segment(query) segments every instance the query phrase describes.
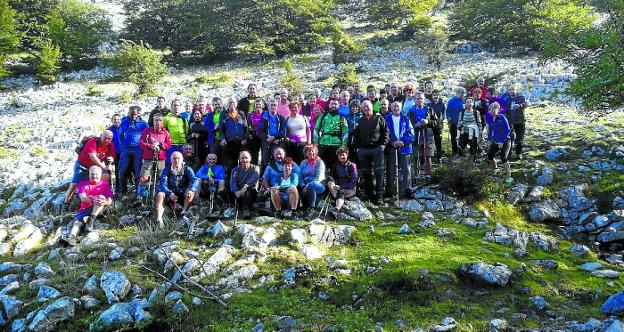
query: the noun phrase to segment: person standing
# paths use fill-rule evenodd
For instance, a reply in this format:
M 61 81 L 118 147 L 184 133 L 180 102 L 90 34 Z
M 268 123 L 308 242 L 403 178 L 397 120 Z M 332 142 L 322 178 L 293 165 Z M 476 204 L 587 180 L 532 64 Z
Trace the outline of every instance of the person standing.
M 140 138 L 143 131 L 148 128 L 148 124 L 140 118 L 140 112 L 141 108 L 138 106 L 131 106 L 129 109 L 129 116 L 125 118 L 120 125 L 119 134 L 122 149 L 121 152 L 119 176 L 118 181 L 117 194 L 122 196 L 126 194 L 127 188 L 127 176 L 132 172 L 136 183 L 138 185 L 142 159 L 142 151 L 139 145 Z
M 432 129 L 434 137 L 435 147 L 435 156 L 438 163 L 439 163 L 441 158 L 444 153 L 442 142 L 442 138 L 444 127 L 444 122 L 446 110 L 446 107 L 440 96 L 440 92 L 437 90 L 433 90 L 431 98 L 432 98 L 431 103 L 430 101 L 429 106 L 434 112 L 439 121 L 437 126 Z
M 388 159 L 386 194 L 394 195 L 399 194 L 405 197 L 412 196 L 411 185 L 411 155 L 413 151 L 412 143 L 415 142 L 414 129 L 408 117 L 402 114 L 401 103 L 397 101 L 392 104 L 392 114 L 386 115 L 386 120 L 390 134 L 389 135 L 389 150 L 386 155 Z M 398 185 L 395 185 L 395 181 L 400 181 L 397 177 L 399 163 L 402 170 L 403 177 L 400 188 L 403 193 L 397 193 Z
M 424 105 L 424 95 L 420 92 L 416 92 L 415 98 L 416 103 L 410 110 L 408 115 L 413 126 L 416 139 L 413 144 L 416 151 L 417 156 L 415 161 L 418 166 L 424 168 L 425 176 L 429 176 L 430 172 L 431 160 L 435 150 L 435 141 L 432 129 L 437 127 L 439 122 L 436 114 L 431 107 Z M 417 167 L 415 171 L 418 174 L 421 170 Z
M 228 100 L 228 106 L 225 112 L 221 117 L 221 122 L 218 128 L 221 128 L 223 136 L 220 143 L 223 149 L 225 158 L 225 162 L 228 172 L 232 170 L 236 163 L 240 152 L 245 149 L 247 144 L 248 130 L 246 119 L 244 115 L 236 107 L 236 100 L 231 96 Z
M 459 151 L 457 140 L 458 132 L 458 126 L 459 116 L 461 112 L 464 108 L 464 99 L 465 89 L 462 87 L 456 89 L 455 94 L 448 102 L 446 108 L 446 113 L 445 115 L 449 125 L 449 130 L 452 149 L 452 155 L 454 156 L 458 155 Z
M 301 106 L 298 101 L 292 101 L 290 104 L 290 116 L 286 118 L 285 122 L 286 130 L 285 138 L 287 145 L 287 155 L 291 157 L 296 163 L 300 163 L 304 158 L 303 148 L 311 141 L 311 131 L 309 122 L 307 118 L 300 114 L 300 110 Z
M 171 148 L 171 138 L 169 132 L 163 127 L 164 117 L 160 114 L 156 114 L 153 119 L 154 122 L 151 127 L 144 130 L 141 135 L 139 145 L 142 150 L 142 165 L 140 173 L 139 184 L 137 187 L 137 198 L 145 198 L 148 194 L 145 185 L 149 179 L 155 187 L 165 166 L 166 151 Z M 150 179 L 154 165 L 156 167 L 155 178 Z
M 320 116 L 317 120 L 315 128 L 313 141 L 319 148 L 319 155 L 321 159 L 325 161 L 327 167 L 332 167 L 336 160 L 336 152 L 339 147 L 343 146 L 347 147 L 349 133 L 346 120 L 338 114 L 338 100 L 332 99 L 329 103 L 329 110 Z
M 526 121 L 525 110 L 528 104 L 523 96 L 517 93 L 517 87 L 513 84 L 509 84 L 507 93 L 502 96 L 503 101 L 504 99 L 508 110 L 506 114 L 507 117 L 515 135 L 513 142 L 515 152 L 518 160 L 523 160 L 523 151 L 524 139 L 526 128 Z
M 496 153 L 500 151 L 500 158 L 507 176 L 506 182 L 510 185 L 513 181 L 513 177 L 512 179 L 510 167 L 507 157 L 511 148 L 511 141 L 510 137 L 511 129 L 507 119 L 504 115 L 500 114 L 500 106 L 496 101 L 490 105 L 489 113 L 492 115 L 492 120 L 488 128 L 488 142 L 490 142 L 490 146 L 487 157 L 493 169 L 497 171 L 497 163 L 495 159 Z
M 186 143 L 186 138 L 189 132 L 188 120 L 180 114 L 182 106 L 180 99 L 174 99 L 171 104 L 171 111 L 164 117 L 164 126 L 170 134 L 172 143 L 171 148 L 167 151 L 166 162 L 168 162 L 172 153 L 176 151 L 181 152 L 183 147 Z

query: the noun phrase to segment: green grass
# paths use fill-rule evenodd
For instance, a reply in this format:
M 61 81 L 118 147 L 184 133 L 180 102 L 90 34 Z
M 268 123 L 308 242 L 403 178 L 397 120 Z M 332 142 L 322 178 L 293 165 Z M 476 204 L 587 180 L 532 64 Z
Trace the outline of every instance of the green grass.
M 13 158 L 17 157 L 17 153 L 15 150 L 0 146 L 0 160 L 3 159 Z
M 195 81 L 202 84 L 210 84 L 217 88 L 228 86 L 233 84 L 235 78 L 229 73 L 217 73 L 215 74 L 207 74 L 197 77 Z

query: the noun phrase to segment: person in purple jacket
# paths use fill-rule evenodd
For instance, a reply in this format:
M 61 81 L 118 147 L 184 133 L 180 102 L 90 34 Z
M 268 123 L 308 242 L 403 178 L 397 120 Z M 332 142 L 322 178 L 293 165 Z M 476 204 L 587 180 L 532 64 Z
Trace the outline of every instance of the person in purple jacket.
M 341 209 L 344 204 L 345 199 L 348 199 L 356 195 L 358 175 L 356 165 L 349 160 L 349 153 L 347 147 L 341 147 L 336 151 L 338 162 L 332 168 L 330 177 L 328 179 L 327 187 L 331 196 L 335 199 L 336 203 L 335 207 L 335 211 L 330 211 L 335 219 L 337 214 Z
M 488 159 L 490 163 L 495 170 L 498 169 L 495 157 L 496 153 L 500 151 L 500 158 L 507 176 L 506 182 L 510 185 L 513 180 L 511 176 L 510 166 L 508 160 L 508 155 L 511 148 L 511 141 L 510 136 L 511 130 L 507 118 L 500 113 L 501 106 L 496 101 L 490 105 L 489 112 L 492 118 L 488 128 L 488 140 L 490 143 L 490 147 L 488 153 Z

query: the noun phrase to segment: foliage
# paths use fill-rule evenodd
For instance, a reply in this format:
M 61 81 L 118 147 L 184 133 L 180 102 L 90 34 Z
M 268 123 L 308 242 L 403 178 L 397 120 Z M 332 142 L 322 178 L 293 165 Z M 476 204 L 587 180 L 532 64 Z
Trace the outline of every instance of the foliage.
M 6 61 L 6 57 L 5 55 L 0 53 L 0 80 L 1 80 L 7 77 L 11 74 L 10 70 L 7 68 L 5 63 Z
M 488 195 L 491 195 L 498 190 L 489 170 L 486 168 L 479 167 L 465 158 L 453 163 L 442 165 L 434 170 L 432 177 L 434 181 L 438 183 L 440 190 L 466 200 L 474 202 L 488 198 Z
M 126 38 L 137 41 L 143 40 L 160 49 L 168 49 L 175 55 L 185 51 L 191 51 L 195 54 L 207 56 L 224 56 L 238 52 L 249 55 L 282 55 L 287 53 L 308 51 L 322 42 L 322 36 L 332 24 L 333 20 L 330 15 L 330 11 L 333 7 L 333 1 L 313 0 L 279 0 L 267 2 L 258 0 L 247 1 L 201 0 L 192 2 L 172 0 L 142 0 L 125 2 L 126 10 L 129 14 L 127 22 Z
M 46 16 L 51 10 L 57 6 L 59 0 L 8 0 L 9 4 L 17 13 L 15 17 L 17 29 L 22 37 L 19 46 L 20 51 L 33 52 L 39 48 L 39 44 L 43 38 L 46 38 L 48 29 L 46 24 L 47 20 Z
M 123 104 L 128 104 L 132 102 L 132 95 L 127 91 L 122 91 L 122 92 L 119 97 L 119 102 Z
M 500 84 L 502 78 L 505 74 L 505 72 L 501 72 L 490 74 L 486 72 L 482 72 L 470 71 L 460 79 L 459 86 L 464 87 L 467 91 L 476 84 L 476 80 L 479 78 L 484 78 L 486 86 L 490 87 L 494 87 Z
M 421 32 L 426 31 L 432 27 L 432 20 L 428 17 L 417 17 L 408 21 L 406 25 L 401 29 L 401 33 L 404 38 L 411 39 L 416 36 Z
M 572 30 L 588 27 L 592 23 L 590 7 L 583 5 L 582 0 L 546 0 L 536 1 L 514 0 L 467 0 L 461 2 L 449 16 L 449 20 L 455 37 L 465 39 L 480 41 L 493 48 L 503 49 L 538 50 L 544 37 L 543 32 L 557 34 L 561 29 Z M 544 27 L 551 30 L 545 32 Z
M 449 57 L 449 35 L 445 26 L 439 22 L 435 22 L 434 24 L 431 24 L 429 28 L 422 33 L 413 34 L 413 38 L 418 41 L 418 45 L 427 58 L 427 63 L 435 66 L 436 70 L 441 70 L 442 65 Z
M 47 16 L 48 37 L 56 44 L 60 47 L 64 57 L 73 60 L 97 56 L 97 46 L 102 40 L 111 30 L 110 22 L 106 17 L 105 11 L 93 4 L 76 0 L 61 0 L 57 7 L 53 8 Z
M 334 84 L 344 87 L 351 85 L 354 83 L 360 82 L 360 78 L 357 73 L 355 65 L 349 63 L 346 64 L 341 64 L 339 67 L 339 72 L 337 76 Z
M 438 0 L 401 0 L 393 1 L 371 0 L 366 0 L 365 6 L 365 10 L 368 20 L 384 28 L 399 28 L 403 23 L 412 21 L 416 19 L 422 21 L 429 20 L 428 13 L 437 7 Z
M 15 18 L 17 15 L 16 11 L 10 6 L 7 0 L 0 0 L 0 54 L 4 54 L 11 53 L 16 51 L 21 37 L 21 33 L 17 29 Z
M 353 63 L 359 60 L 364 49 L 364 44 L 356 41 L 342 30 L 338 24 L 335 24 L 331 37 L 332 51 L 332 62 L 336 64 L 345 63 Z
M 283 66 L 284 70 L 285 68 L 286 73 L 281 79 L 281 86 L 287 89 L 292 96 L 298 96 L 304 92 L 304 86 L 302 82 L 298 78 L 295 72 L 293 64 L 291 60 L 285 60 Z
M 138 93 L 143 94 L 149 92 L 165 75 L 169 74 L 167 67 L 161 63 L 162 56 L 154 50 L 148 45 L 139 45 L 132 42 L 123 42 L 121 48 L 115 55 L 111 62 L 112 66 L 125 75 L 130 82 L 138 85 Z
M 583 109 L 586 113 L 605 114 L 620 109 L 624 106 L 624 50 L 622 46 L 624 42 L 624 0 L 594 0 L 590 2 L 601 15 L 599 20 L 588 26 L 580 26 L 556 25 L 544 23 L 540 30 L 545 35 L 541 50 L 545 61 L 556 58 L 561 58 L 574 65 L 577 78 L 566 90 L 568 94 L 581 100 Z M 568 21 L 573 21 L 584 18 L 570 15 L 572 17 L 563 17 Z M 592 15 L 586 14 L 589 18 L 591 23 Z
M 227 73 L 219 73 L 215 74 L 206 74 L 198 77 L 194 80 L 202 84 L 211 84 L 215 88 L 228 86 L 233 84 L 235 78 L 231 74 Z M 196 96 L 196 92 L 191 95 Z
M 50 83 L 54 82 L 58 80 L 58 75 L 60 71 L 61 67 L 60 60 L 62 53 L 59 47 L 55 44 L 49 41 L 45 41 L 41 43 L 41 47 L 40 51 L 38 55 L 38 62 L 36 70 L 36 75 L 39 80 L 44 83 Z
M 89 86 L 87 88 L 86 96 L 100 96 L 102 95 L 104 91 L 102 87 L 93 85 Z

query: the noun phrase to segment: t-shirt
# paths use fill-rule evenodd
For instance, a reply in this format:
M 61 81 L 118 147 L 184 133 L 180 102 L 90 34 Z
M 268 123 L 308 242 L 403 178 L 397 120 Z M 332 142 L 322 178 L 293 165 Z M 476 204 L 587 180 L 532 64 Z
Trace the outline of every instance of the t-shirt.
M 79 195 L 85 193 L 89 198 L 93 198 L 102 195 L 107 198 L 112 198 L 112 191 L 109 185 L 105 181 L 101 181 L 96 184 L 91 183 L 90 180 L 84 180 L 78 184 L 78 187 L 77 191 Z M 90 202 L 85 202 L 81 200 L 79 211 L 82 211 L 94 205 Z
M 290 115 L 290 111 L 289 104 L 288 102 L 284 104 L 282 104 L 281 101 L 278 105 L 277 113 L 285 117 L 291 116 Z
M 293 140 L 297 143 L 307 143 L 307 130 L 309 126 L 307 119 L 303 116 L 298 114 L 294 119 L 292 116 L 287 118 L 287 137 Z
M 393 132 L 398 139 L 400 139 L 400 123 L 401 117 L 399 116 L 392 115 L 393 126 L 392 131 L 393 129 Z
M 90 138 L 85 144 L 83 149 L 79 155 L 78 159 L 81 164 L 87 168 L 89 168 L 94 165 L 89 156 L 90 153 L 95 153 L 100 161 L 104 162 L 107 157 L 115 157 L 115 149 L 113 144 L 105 145 L 101 143 L 96 143 L 96 138 Z

